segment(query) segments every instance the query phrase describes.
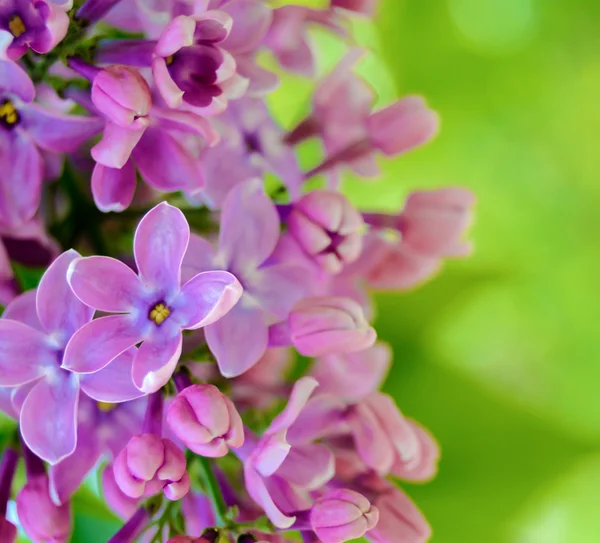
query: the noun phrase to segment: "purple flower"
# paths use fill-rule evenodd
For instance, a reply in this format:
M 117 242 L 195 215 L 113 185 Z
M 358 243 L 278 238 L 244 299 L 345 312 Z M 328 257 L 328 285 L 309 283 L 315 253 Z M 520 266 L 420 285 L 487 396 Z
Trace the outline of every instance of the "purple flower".
M 213 123 L 221 138 L 217 145 L 203 150 L 200 156 L 200 168 L 206 185 L 191 198 L 198 198 L 213 208 L 220 209 L 230 189 L 236 185 L 251 178 L 262 177 L 266 171 L 275 173 L 287 187 L 292 199 L 299 197 L 303 178 L 292 149 L 282 141 L 283 132 L 272 118 L 263 100 L 244 98 L 229 103 L 226 111 L 214 119 Z
M 101 372 L 87 376 L 80 376 L 63 368 L 63 354 L 73 334 L 82 326 L 91 321 L 93 310 L 78 300 L 69 287 L 66 278 L 68 266 L 81 255 L 72 249 L 59 256 L 44 274 L 36 291 L 30 291 L 16 298 L 6 309 L 0 323 L 0 387 L 19 387 L 14 391 L 13 402 L 20 414 L 20 429 L 27 446 L 36 454 L 53 465 L 74 452 L 77 442 L 77 417 L 80 388 L 97 400 L 112 402 L 125 401 L 141 395 L 122 369 L 130 366 L 135 350 L 125 352 Z
M 291 446 L 286 439 L 287 431 L 300 415 L 318 384 L 312 377 L 303 377 L 293 387 L 287 407 L 275 418 L 259 440 L 250 435 L 246 436 L 246 444 L 235 453 L 244 461 L 244 476 L 247 491 L 254 501 L 262 507 L 269 518 L 278 528 L 289 528 L 295 521 L 294 512 L 309 509 L 311 505 L 309 491 L 318 489 L 334 475 L 333 456 L 327 447 L 319 444 L 305 443 Z
M 322 543 L 341 543 L 362 537 L 365 533 L 376 525 L 379 517 L 379 510 L 371 505 L 368 499 L 353 490 L 345 489 L 337 489 L 328 492 L 319 498 L 313 506 L 310 518 L 312 527 Z
M 0 225 L 9 226 L 18 226 L 34 216 L 39 204 L 44 165 L 43 151 L 61 153 L 73 151 L 82 143 L 100 130 L 102 122 L 97 118 L 74 116 L 51 112 L 32 102 L 35 95 L 35 88 L 26 73 L 16 63 L 7 59 L 6 52 L 12 38 L 7 32 L 0 31 L 0 169 L 3 173 L 0 179 Z
M 235 60 L 227 51 L 217 45 L 225 40 L 229 33 L 232 25 L 232 18 L 223 11 L 201 11 L 190 16 L 179 15 L 170 22 L 161 35 L 155 47 L 152 68 L 154 79 L 158 90 L 168 106 L 178 108 L 183 104 L 202 114 L 216 114 L 222 112 L 227 106 L 228 98 L 240 97 L 246 89 L 247 82 L 237 74 Z
M 181 391 L 169 406 L 167 414 L 167 422 L 175 435 L 191 450 L 197 454 L 209 457 L 220 457 L 226 455 L 230 447 L 236 448 L 243 445 L 244 437 L 242 420 L 233 403 L 213 385 L 203 385 L 197 384 L 188 387 Z
M 271 263 L 269 259 L 278 243 L 280 231 L 280 223 L 276 207 L 265 194 L 261 180 L 253 179 L 235 186 L 230 192 L 223 206 L 218 250 L 215 254 L 210 244 L 202 238 L 192 237 L 184 265 L 190 273 L 217 268 L 227 269 L 237 277 L 244 287 L 244 293 L 238 305 L 222 319 L 206 328 L 205 333 L 208 345 L 215 356 L 223 376 L 232 377 L 242 374 L 256 363 L 264 353 L 268 344 L 268 329 L 270 324 L 286 319 L 292 306 L 302 297 L 305 289 L 303 282 L 304 276 L 302 268 L 284 263 Z
M 50 493 L 54 502 L 58 504 L 66 503 L 81 484 L 86 475 L 92 470 L 100 458 L 107 458 L 111 462 L 126 445 L 129 439 L 141 431 L 146 401 L 145 399 L 117 404 L 93 401 L 83 396 L 79 402 L 77 447 L 72 454 L 57 464 L 51 466 L 49 471 L 50 485 Z M 125 375 L 119 376 L 115 375 L 115 386 L 130 379 L 128 365 L 123 365 L 122 369 L 126 371 Z
M 65 9 L 45 0 L 4 0 L 0 6 L 0 28 L 12 34 L 13 40 L 7 51 L 9 58 L 16 60 L 25 54 L 29 48 L 40 54 L 46 54 L 65 37 L 69 23 L 69 18 Z
M 188 245 L 191 230 L 181 210 L 163 202 L 148 212 L 138 225 L 134 240 L 134 253 L 139 275 L 120 261 L 108 257 L 96 256 L 78 259 L 69 267 L 68 280 L 73 291 L 80 300 L 89 306 L 104 312 L 118 314 L 101 317 L 82 327 L 75 335 L 65 351 L 64 367 L 83 373 L 93 373 L 103 368 L 121 353 L 141 342 L 132 365 L 133 381 L 139 389 L 147 393 L 156 391 L 169 380 L 178 362 L 182 347 L 182 330 L 198 329 L 219 320 L 235 306 L 242 293 L 242 286 L 232 274 L 224 271 L 208 271 L 195 275 L 182 286 L 180 276 L 181 264 Z

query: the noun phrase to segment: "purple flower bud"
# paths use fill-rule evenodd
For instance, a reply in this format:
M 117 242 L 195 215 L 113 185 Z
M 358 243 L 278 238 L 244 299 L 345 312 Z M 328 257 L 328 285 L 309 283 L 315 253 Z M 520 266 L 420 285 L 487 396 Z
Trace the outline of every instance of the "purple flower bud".
M 236 448 L 242 446 L 244 441 L 243 423 L 233 403 L 213 385 L 193 385 L 181 391 L 168 408 L 167 417 L 167 422 L 176 436 L 184 442 L 187 447 L 197 454 L 208 457 L 220 457 L 226 455 L 230 446 Z
M 287 219 L 289 231 L 306 253 L 311 256 L 316 263 L 326 271 L 330 273 L 339 273 L 345 265 L 356 260 L 360 255 L 362 248 L 362 231 L 364 223 L 361 215 L 341 193 L 333 191 L 317 191 L 306 194 L 294 207 Z
M 377 0 L 331 0 L 330 6 L 340 8 L 358 13 L 363 15 L 370 16 L 374 14 L 377 3 Z
M 91 95 L 94 105 L 112 121 L 117 125 L 135 130 L 145 128 L 148 124 L 147 116 L 151 106 L 151 98 L 150 89 L 144 78 L 135 70 L 122 65 L 112 65 L 101 71 L 93 80 Z
M 124 494 L 132 498 L 139 498 L 143 496 L 151 496 L 163 490 L 167 498 L 171 500 L 178 500 L 185 496 L 189 490 L 190 482 L 186 469 L 186 461 L 183 452 L 170 440 L 161 438 L 154 434 L 140 434 L 132 438 L 127 445 L 119 454 L 114 463 L 113 470 L 116 483 Z
M 376 333 L 366 320 L 361 306 L 351 298 L 337 297 L 320 297 L 304 299 L 294 307 L 289 316 L 290 337 L 298 351 L 305 356 L 316 357 L 332 354 L 360 351 L 373 345 L 376 339 Z
M 17 536 L 17 530 L 16 526 L 4 518 L 2 517 L 0 520 L 0 543 L 15 543 Z
M 471 249 L 471 245 L 461 239 L 472 220 L 472 213 L 471 208 L 475 201 L 474 195 L 466 189 L 460 188 L 446 188 L 433 191 L 421 191 L 412 193 L 407 199 L 404 209 L 398 219 L 398 227 L 402 235 L 402 241 L 417 253 L 428 256 L 439 258 L 453 256 L 462 256 L 468 254 Z
M 327 493 L 314 503 L 311 513 L 311 526 L 323 543 L 341 543 L 361 537 L 378 523 L 379 513 L 376 507 L 372 506 L 367 498 L 354 491 L 345 489 L 337 489 Z
M 48 477 L 44 474 L 31 478 L 18 494 L 16 498 L 17 514 L 20 522 L 27 535 L 36 543 L 62 543 L 68 540 L 71 527 L 69 505 L 68 503 L 58 506 L 53 503 L 50 497 Z
M 427 142 L 437 133 L 439 122 L 437 114 L 428 108 L 423 99 L 417 96 L 410 96 L 372 114 L 367 121 L 367 128 L 372 145 L 388 156 L 394 156 Z

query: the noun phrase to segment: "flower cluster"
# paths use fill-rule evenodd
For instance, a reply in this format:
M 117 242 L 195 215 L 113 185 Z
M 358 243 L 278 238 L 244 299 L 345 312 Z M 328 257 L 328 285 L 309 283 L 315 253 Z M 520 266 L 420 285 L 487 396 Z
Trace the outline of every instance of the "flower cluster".
M 349 19 L 374 15 L 377 0 L 330 0 L 321 10 L 286 4 L 275 8 L 265 0 L 66 0 L 0 0 L 0 302 L 5 308 L 0 321 L 0 409 L 16 422 L 14 435 L 2 452 L 0 467 L 0 542 L 13 543 L 20 529 L 34 542 L 68 542 L 72 524 L 70 504 L 87 475 L 98 472 L 103 500 L 125 523 L 110 542 L 285 543 L 300 535 L 306 543 L 341 543 L 363 536 L 373 543 L 416 543 L 428 540 L 431 529 L 422 514 L 397 485 L 397 480 L 426 481 L 436 473 L 439 450 L 429 431 L 401 413 L 392 397 L 379 391 L 393 357 L 372 326 L 374 289 L 407 290 L 435 275 L 445 259 L 467 255 L 471 246 L 463 240 L 475 198 L 465 189 L 451 188 L 411 193 L 396 215 L 360 210 L 339 190 L 345 169 L 367 178 L 378 174 L 377 154 L 394 157 L 428 141 L 437 132 L 438 118 L 421 97 L 410 96 L 376 110 L 374 91 L 354 70 L 363 52 L 351 46 L 333 71 L 316 80 L 310 113 L 286 133 L 271 115 L 264 101 L 284 72 L 315 79 L 316 63 L 308 28 L 318 26 L 348 44 Z M 316 165 L 300 168 L 295 148 L 309 138 L 322 142 L 323 154 Z M 25 462 L 26 482 L 20 489 L 15 475 L 20 458 Z

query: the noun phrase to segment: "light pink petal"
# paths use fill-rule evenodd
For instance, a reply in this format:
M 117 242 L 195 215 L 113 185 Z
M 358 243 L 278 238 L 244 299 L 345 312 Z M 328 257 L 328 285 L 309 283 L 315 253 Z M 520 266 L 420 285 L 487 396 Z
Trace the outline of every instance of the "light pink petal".
M 128 208 L 133 199 L 136 186 L 136 172 L 133 161 L 129 160 L 121 169 L 107 167 L 97 163 L 94 168 L 91 180 L 91 186 L 92 192 L 96 206 L 103 212 L 119 212 Z
M 235 22 L 227 39 L 223 42 L 223 46 L 230 52 L 235 55 L 253 51 L 260 45 L 268 30 L 272 20 L 272 10 L 259 0 L 231 0 L 221 8 L 228 13 Z
M 148 287 L 165 289 L 170 292 L 180 287 L 180 281 L 181 265 L 188 245 L 190 234 L 190 229 L 184 214 L 177 208 L 163 202 L 150 210 L 141 220 L 135 233 L 134 242 L 134 251 L 135 259 L 143 284 Z
M 79 300 L 88 306 L 104 312 L 131 312 L 144 297 L 144 289 L 138 277 L 132 269 L 120 261 L 110 257 L 100 256 L 92 256 L 75 260 L 69 267 L 66 277 L 71 288 Z
M 177 85 L 171 76 L 164 58 L 160 57 L 155 57 L 152 62 L 152 72 L 155 84 L 160 94 L 168 106 L 175 109 L 180 107 L 183 102 L 183 92 Z
M 265 193 L 261 179 L 252 179 L 233 187 L 229 193 L 223 206 L 219 242 L 219 250 L 225 261 L 229 263 L 231 271 L 254 269 L 264 262 L 274 250 L 279 239 L 280 227 L 279 217 L 275 206 Z
M 306 376 L 300 379 L 294 384 L 289 400 L 285 408 L 271 423 L 267 431 L 271 433 L 287 430 L 294 422 L 298 417 L 300 413 L 307 403 L 314 390 L 318 386 L 318 382 L 314 378 Z
M 295 522 L 295 517 L 285 515 L 277 506 L 273 500 L 265 484 L 261 475 L 257 473 L 250 464 L 245 464 L 244 471 L 245 485 L 249 495 L 255 502 L 261 506 L 273 524 L 277 527 L 283 529 L 288 528 Z
M 174 314 L 183 329 L 196 329 L 216 322 L 234 307 L 242 295 L 242 287 L 238 280 L 231 273 L 224 271 L 210 271 L 200 273 L 184 284 L 177 298 L 172 304 Z
M 120 354 L 140 342 L 143 338 L 142 331 L 136 327 L 133 318 L 128 315 L 113 315 L 96 319 L 83 326 L 71 339 L 67 345 L 65 350 L 62 367 L 80 373 L 93 373 L 105 367 Z
M 253 452 L 251 461 L 257 472 L 266 477 L 273 475 L 278 469 L 286 458 L 290 451 L 291 447 L 285 438 L 285 432 L 278 432 L 264 435 L 255 451 Z
M 128 161 L 132 151 L 138 143 L 144 132 L 144 129 L 131 130 L 120 126 L 111 122 L 107 122 L 105 126 L 104 133 L 101 141 L 91 149 L 91 154 L 95 161 L 105 166 L 113 168 L 123 168 Z
M 256 280 L 247 280 L 246 288 L 259 302 L 261 307 L 279 320 L 283 320 L 287 318 L 293 306 L 308 293 L 309 285 L 306 275 L 306 270 L 298 266 L 283 263 L 261 268 L 255 276 Z
M 420 452 L 418 462 L 407 464 L 398 455 L 391 470 L 391 474 L 404 480 L 421 482 L 426 481 L 434 477 L 437 472 L 440 450 L 439 445 L 428 431 L 413 421 L 409 422 L 420 443 Z
M 4 93 L 16 95 L 25 102 L 31 102 L 35 95 L 35 87 L 25 70 L 24 71 L 18 63 L 6 60 L 6 55 L 5 46 L 1 45 L 2 53 L 0 53 L 0 81 L 2 81 L 2 86 Z M 3 32 L 3 39 L 13 40 L 9 32 Z
M 131 348 L 120 355 L 110 362 L 107 366 L 95 373 L 82 375 L 80 381 L 82 391 L 88 396 L 97 401 L 112 403 L 129 401 L 140 397 L 145 394 L 134 385 L 132 378 L 132 368 L 134 357 L 137 352 L 135 348 Z
M 45 368 L 56 364 L 57 354 L 47 343 L 45 335 L 39 331 L 20 322 L 2 318 L 0 322 L 0 386 L 16 386 L 32 381 L 42 376 Z
M 247 95 L 251 97 L 262 97 L 277 89 L 280 83 L 279 77 L 274 73 L 259 66 L 253 58 L 249 56 L 236 56 L 237 73 L 249 81 L 247 91 Z
M 180 358 L 182 346 L 182 335 L 180 333 L 170 338 L 158 337 L 154 337 L 143 342 L 139 349 L 134 359 L 132 371 L 133 382 L 139 389 L 145 393 L 151 393 L 156 391 L 166 384 L 171 377 Z
M 231 378 L 242 374 L 258 362 L 266 350 L 268 343 L 268 327 L 265 321 L 263 312 L 259 307 L 245 306 L 244 295 L 242 300 L 221 319 L 205 328 L 205 333 L 207 342 L 218 363 L 220 372 L 224 377 Z
M 174 54 L 182 48 L 193 44 L 194 38 L 194 31 L 197 23 L 189 16 L 180 15 L 171 20 L 161 35 L 155 47 L 155 52 L 158 56 L 166 58 Z
M 296 486 L 308 490 L 316 490 L 332 479 L 335 474 L 335 459 L 333 454 L 327 446 L 316 443 L 297 446 L 293 446 L 282 464 L 277 471 L 277 474 Z
M 55 464 L 68 456 L 75 450 L 77 438 L 77 410 L 79 398 L 79 385 L 77 376 L 68 372 L 59 371 L 51 378 L 40 380 L 29 393 L 22 406 L 20 418 L 20 428 L 23 439 L 29 448 L 37 455 L 51 464 Z
M 215 253 L 213 245 L 205 239 L 195 234 L 191 234 L 189 243 L 183 263 L 183 271 L 184 279 L 190 279 L 198 273 L 211 270 L 216 267 L 214 263 Z
M 206 141 L 207 145 L 212 146 L 218 143 L 220 136 L 209 120 L 190 111 L 186 111 L 155 107 L 152 111 L 152 115 L 159 120 L 160 126 L 172 130 L 202 136 Z
M 72 249 L 61 254 L 50 266 L 44 274 L 38 286 L 36 302 L 37 312 L 41 325 L 48 334 L 60 334 L 62 342 L 68 340 L 74 332 L 92 319 L 94 310 L 78 299 L 72 291 L 67 280 L 67 271 L 71 263 L 81 255 Z
M 389 492 L 385 493 L 375 500 L 374 504 L 379 511 L 379 520 L 376 526 L 369 531 L 368 538 L 374 543 L 404 542 L 411 543 L 424 543 L 431 538 L 431 529 L 423 515 L 406 494 L 397 488 Z
M 30 290 L 18 296 L 12 300 L 6 308 L 2 316 L 3 318 L 21 322 L 39 331 L 43 331 L 42 327 L 37 314 L 36 302 L 37 294 L 36 290 Z
M 31 104 L 22 110 L 22 121 L 29 135 L 36 144 L 43 149 L 51 152 L 60 153 L 73 151 L 87 140 L 99 132 L 104 125 L 104 121 L 97 117 L 85 117 L 51 112 L 36 104 Z

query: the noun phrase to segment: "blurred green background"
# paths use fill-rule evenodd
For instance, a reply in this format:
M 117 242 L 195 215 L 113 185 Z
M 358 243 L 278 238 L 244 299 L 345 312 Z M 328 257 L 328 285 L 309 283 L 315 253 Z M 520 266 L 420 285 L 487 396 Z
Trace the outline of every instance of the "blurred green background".
M 374 51 L 359 69 L 378 91 L 381 105 L 408 93 L 423 94 L 442 117 L 442 132 L 434 143 L 391 162 L 381 163 L 385 174 L 377 181 L 346 180 L 345 188 L 361 208 L 398 210 L 409 190 L 455 184 L 469 187 L 478 195 L 477 221 L 471 233 L 477 250 L 469 260 L 450 262 L 435 280 L 411 293 L 378 295 L 377 327 L 382 338 L 394 345 L 395 363 L 385 389 L 394 395 L 403 411 L 429 427 L 441 443 L 443 456 L 438 477 L 430 484 L 405 486 L 434 527 L 434 543 L 600 543 L 600 430 L 599 277 L 600 137 L 600 1 L 587 0 L 383 0 L 376 22 L 359 21 L 354 25 L 358 42 Z M 308 108 L 310 83 L 289 76 L 269 102 L 284 124 L 292 125 Z M 97 503 L 84 491 L 76 502 L 78 516 L 74 541 L 105 541 L 118 524 L 107 522 Z M 317 31 L 315 36 L 323 71 L 340 57 L 343 45 Z
M 377 50 L 392 81 L 384 81 L 384 92 L 424 94 L 442 117 L 442 133 L 433 144 L 387 164 L 385 178 L 374 184 L 351 182 L 348 186 L 357 203 L 367 207 L 398 206 L 409 189 L 456 184 L 468 186 L 478 195 L 477 221 L 472 231 L 476 252 L 469 260 L 451 263 L 435 281 L 407 295 L 379 295 L 378 331 L 395 349 L 395 365 L 386 386 L 404 411 L 430 427 L 441 443 L 443 454 L 438 478 L 428 485 L 406 487 L 434 526 L 434 543 L 594 543 L 600 541 L 600 357 L 598 266 L 600 262 L 599 180 L 600 82 L 600 2 L 585 0 L 384 0 L 375 28 L 361 28 L 360 35 Z

